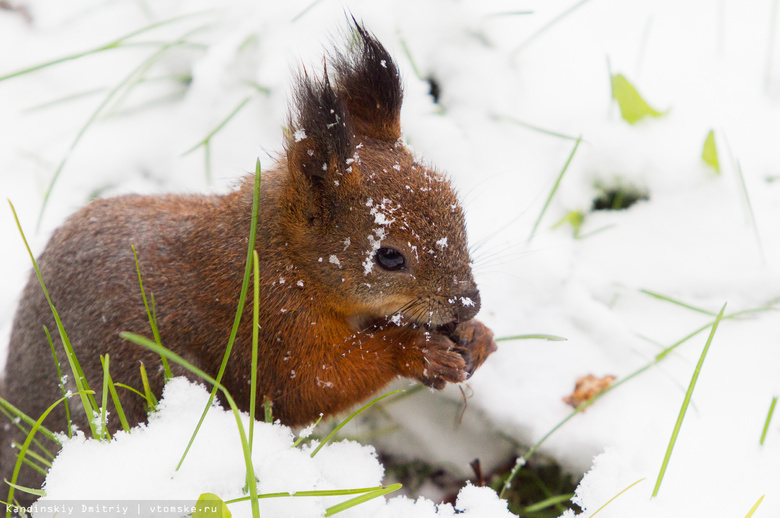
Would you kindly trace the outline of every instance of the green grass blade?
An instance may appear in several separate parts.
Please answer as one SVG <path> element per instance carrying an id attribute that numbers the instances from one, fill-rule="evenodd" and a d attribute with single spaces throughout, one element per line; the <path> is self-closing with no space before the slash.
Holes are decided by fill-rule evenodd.
<path id="1" fill-rule="evenodd" d="M 110 377 L 109 372 L 110 355 L 108 353 L 100 357 L 103 370 L 102 403 L 100 413 L 100 427 L 99 432 L 102 439 L 110 437 L 107 427 L 107 414 L 108 396 L 109 392 L 108 383 Z"/>
<path id="2" fill-rule="evenodd" d="M 63 376 L 54 344 L 50 332 L 46 326 L 43 326 L 54 360 L 57 372 L 58 380 L 62 395 L 63 396 L 67 396 L 67 390 L 63 381 Z M 70 439 L 72 436 L 72 421 L 70 415 L 69 404 L 67 398 L 64 403 L 65 407 L 67 430 L 67 434 Z"/>
<path id="3" fill-rule="evenodd" d="M 575 3 L 551 20 L 530 36 L 511 52 L 510 57 L 513 59 L 539 37 L 552 27 L 568 16 L 590 0 L 581 0 Z"/>
<path id="4" fill-rule="evenodd" d="M 89 390 L 89 386 L 71 345 L 61 320 L 57 311 L 45 286 L 42 275 L 19 221 L 18 216 L 12 203 L 8 200 L 19 232 L 21 236 L 46 299 L 56 322 L 60 337 L 66 352 L 66 356 L 70 365 L 78 393 L 79 393 L 89 426 L 93 437 L 97 437 L 96 429 L 93 422 L 94 416 L 97 410 L 97 405 L 95 399 L 90 394 L 94 394 Z"/>
<path id="5" fill-rule="evenodd" d="M 231 332 L 222 362 L 216 378 L 217 383 L 221 382 L 235 339 L 243 312 L 249 285 L 252 268 L 252 258 L 255 244 L 258 219 L 259 199 L 261 180 L 261 168 L 259 158 L 256 163 L 255 179 L 251 222 L 250 229 L 246 265 L 236 314 Z M 176 471 L 180 469 L 211 406 L 216 395 L 217 385 L 215 385 L 211 392 L 208 402 L 177 466 Z"/>
<path id="6" fill-rule="evenodd" d="M 120 337 L 165 356 L 170 360 L 186 369 L 211 384 L 224 395 L 235 417 L 242 446 L 247 473 L 247 480 L 255 481 L 255 477 L 251 454 L 239 411 L 234 400 L 228 390 L 216 380 L 175 353 L 142 336 L 127 332 L 121 332 Z M 257 487 L 256 482 L 248 485 L 253 514 L 253 518 L 259 518 Z"/>
<path id="7" fill-rule="evenodd" d="M 383 490 L 390 486 L 376 486 L 374 487 L 348 489 L 326 490 L 315 490 L 291 492 L 285 492 L 265 493 L 256 495 L 258 499 L 296 497 L 320 497 L 343 496 L 358 494 L 363 494 L 375 491 Z M 250 497 L 241 497 L 224 502 L 230 504 L 248 501 Z"/>
<path id="8" fill-rule="evenodd" d="M 763 265 L 766 265 L 766 258 L 763 245 L 756 221 L 752 205 L 739 161 L 736 162 L 736 167 L 747 209 L 750 223 L 758 246 L 761 259 Z"/>
<path id="9" fill-rule="evenodd" d="M 150 309 L 145 292 L 139 263 L 135 246 L 131 245 L 131 249 L 132 249 L 140 288 L 146 312 L 155 341 L 158 345 L 162 345 L 162 344 L 157 323 L 156 312 Z M 166 358 L 161 356 L 161 360 L 164 368 L 165 378 L 167 380 L 173 377 L 170 367 Z M 154 308 L 153 294 L 151 294 L 152 298 L 152 308 Z"/>
<path id="10" fill-rule="evenodd" d="M 291 23 L 295 23 L 318 4 L 323 0 L 314 0 L 306 7 L 295 16 L 291 19 Z"/>
<path id="11" fill-rule="evenodd" d="M 708 339 L 697 364 L 687 391 L 676 423 L 653 491 L 652 496 L 656 497 L 660 488 L 665 473 L 680 430 L 691 399 L 700 372 L 717 328 L 723 317 L 726 305 L 724 304 L 713 325 Z"/>
<path id="12" fill-rule="evenodd" d="M 326 436 L 310 455 L 313 458 L 326 444 L 330 442 L 339 430 L 355 417 L 378 402 L 385 398 L 405 391 L 403 389 L 399 389 L 378 397 L 367 403 L 360 408 L 345 419 Z"/>
<path id="13" fill-rule="evenodd" d="M 505 121 L 523 127 L 532 131 L 566 140 L 575 141 L 579 138 L 568 135 L 534 125 L 513 117 L 496 113 L 490 113 L 491 117 L 501 121 Z"/>
<path id="14" fill-rule="evenodd" d="M 108 368 L 107 362 L 105 362 L 103 366 L 105 379 L 107 380 L 107 384 L 110 395 L 121 424 L 124 431 L 129 431 L 130 427 L 125 414 L 123 411 L 123 407 L 119 398 L 114 384 Z"/>
<path id="15" fill-rule="evenodd" d="M 589 400 L 584 402 L 557 424 L 549 431 L 522 456 L 518 457 L 515 465 L 504 483 L 499 496 L 503 498 L 505 494 L 512 486 L 512 482 L 530 457 L 559 429 L 569 421 L 599 399 L 618 387 L 643 373 L 666 358 L 671 352 L 703 331 L 715 325 L 713 321 L 689 334 L 666 348 L 658 354 L 648 363 L 624 377 L 617 379 L 612 385 Z M 772 306 L 739 311 L 722 318 L 722 320 L 735 319 L 748 315 L 769 311 L 776 311 Z"/>
<path id="16" fill-rule="evenodd" d="M 564 494 L 552 496 L 549 497 L 532 505 L 523 508 L 523 515 L 530 514 L 561 504 L 561 503 L 569 501 L 575 494 L 570 493 L 568 494 Z"/>
<path id="17" fill-rule="evenodd" d="M 249 414 L 250 418 L 249 427 L 249 436 L 250 452 L 253 444 L 254 427 L 256 404 L 257 380 L 258 347 L 259 329 L 259 259 L 256 250 L 253 250 L 253 315 L 251 361 L 250 390 L 250 401 Z"/>
<path id="18" fill-rule="evenodd" d="M 553 187 L 545 203 L 541 212 L 534 225 L 528 240 L 530 242 L 534 236 L 542 219 L 546 212 L 559 186 L 561 181 L 571 162 L 582 140 L 582 136 L 578 137 L 572 150 L 564 166 L 559 174 Z"/>
<path id="19" fill-rule="evenodd" d="M 591 514 L 589 518 L 591 518 L 606 507 L 612 502 L 624 493 L 636 485 L 645 480 L 645 477 L 636 481 L 628 486 L 622 490 L 603 505 L 598 509 Z"/>
<path id="20" fill-rule="evenodd" d="M 669 297 L 644 289 L 640 289 L 639 292 L 648 295 L 657 299 L 665 301 L 691 310 L 697 312 L 705 314 L 711 316 L 717 316 L 717 313 L 693 306 Z"/>
<path id="21" fill-rule="evenodd" d="M 323 517 L 328 517 L 351 508 L 368 501 L 401 489 L 402 484 L 396 483 L 374 491 L 358 496 L 347 501 L 327 508 Z"/>
<path id="22" fill-rule="evenodd" d="M 293 448 L 297 447 L 300 443 L 310 437 L 311 437 L 310 433 L 304 434 L 302 431 L 301 433 L 292 446 Z M 315 429 L 317 425 L 321 422 L 324 416 L 325 415 L 321 414 L 320 415 L 317 420 L 311 425 L 306 430 L 311 430 Z"/>
<path id="23" fill-rule="evenodd" d="M 6 480 L 5 483 L 13 488 L 22 492 L 38 496 L 46 496 L 45 490 L 25 487 L 17 484 L 12 483 Z"/>
<path id="24" fill-rule="evenodd" d="M 146 400 L 146 396 L 140 391 L 128 385 L 121 383 L 116 383 L 115 385 L 116 387 L 125 389 L 137 395 L 141 398 L 145 400 Z"/>
<path id="25" fill-rule="evenodd" d="M 144 391 L 144 397 L 146 401 L 147 413 L 151 413 L 155 411 L 157 406 L 158 402 L 151 389 L 148 379 L 145 367 L 142 362 L 139 367 Z"/>
<path id="26" fill-rule="evenodd" d="M 52 462 L 41 455 L 30 449 L 29 448 L 26 455 L 46 467 L 50 469 Z M 14 441 L 13 444 L 17 450 L 22 446 Z"/>
<path id="27" fill-rule="evenodd" d="M 766 436 L 768 432 L 771 420 L 778 400 L 778 396 L 772 397 L 772 399 L 768 413 L 765 422 L 761 436 L 760 445 L 763 446 L 765 441 Z"/>
<path id="28" fill-rule="evenodd" d="M 183 157 L 193 152 L 199 148 L 209 143 L 214 136 L 236 115 L 245 107 L 248 102 L 252 99 L 253 95 L 249 95 L 242 100 L 223 120 L 200 141 L 189 149 L 182 153 Z"/>
<path id="29" fill-rule="evenodd" d="M 54 187 L 71 154 L 75 149 L 87 131 L 112 101 L 126 86 L 130 84 L 138 77 L 142 75 L 159 59 L 172 48 L 185 45 L 188 36 L 204 28 L 200 27 L 186 33 L 179 39 L 163 44 L 160 49 L 145 60 L 126 76 L 113 88 L 108 93 L 82 126 L 59 163 L 46 189 L 39 214 L 36 228 L 40 228 L 45 210 Z"/>
<path id="30" fill-rule="evenodd" d="M 264 414 L 264 423 L 273 423 L 273 402 L 268 396 L 264 396 L 263 402 Z"/>
<path id="31" fill-rule="evenodd" d="M 35 424 L 35 420 L 30 417 L 19 409 L 14 406 L 6 400 L 0 397 L 0 411 L 11 421 L 26 434 L 30 432 L 21 425 L 21 421 L 31 426 Z M 47 438 L 58 445 L 62 444 L 60 441 L 47 427 L 41 426 L 38 431 Z M 55 456 L 39 445 L 44 452 L 45 450 L 51 459 Z"/>
<path id="32" fill-rule="evenodd" d="M 755 512 L 761 504 L 765 496 L 766 495 L 762 495 L 753 506 L 747 514 L 745 518 L 751 518 Z"/>
<path id="33" fill-rule="evenodd" d="M 38 419 L 34 423 L 24 442 L 19 450 L 14 468 L 12 474 L 11 480 L 5 482 L 11 485 L 7 498 L 7 502 L 13 502 L 13 494 L 16 489 L 13 485 L 17 483 L 18 475 L 27 452 L 33 440 L 35 435 L 45 419 L 53 409 L 68 397 L 64 397 L 59 399 L 49 406 Z M 7 508 L 5 517 L 10 518 L 11 514 L 11 509 Z"/>
<path id="34" fill-rule="evenodd" d="M 86 56 L 122 47 L 125 42 L 134 37 L 157 28 L 188 18 L 205 14 L 209 11 L 194 12 L 160 21 L 136 30 L 98 47 L 52 60 L 30 67 L 0 76 L 0 82 L 69 61 L 75 60 Z"/>
<path id="35" fill-rule="evenodd" d="M 201 147 L 204 147 L 204 152 L 206 179 L 209 184 L 211 181 L 211 139 L 236 115 L 247 105 L 254 95 L 252 94 L 243 99 L 203 140 L 198 143 L 183 153 L 182 156 L 189 154 Z"/>
<path id="36" fill-rule="evenodd" d="M 47 469 L 31 458 L 33 453 L 29 448 L 26 456 L 23 460 L 23 464 L 31 469 L 40 473 L 45 477 L 47 473 Z M 14 441 L 12 444 L 14 448 L 18 449 L 21 445 Z"/>
<path id="37" fill-rule="evenodd" d="M 528 334 L 524 335 L 517 335 L 505 337 L 502 337 L 494 339 L 495 342 L 508 341 L 530 339 L 537 339 L 551 341 L 567 341 L 566 338 L 553 335 L 543 334 Z"/>

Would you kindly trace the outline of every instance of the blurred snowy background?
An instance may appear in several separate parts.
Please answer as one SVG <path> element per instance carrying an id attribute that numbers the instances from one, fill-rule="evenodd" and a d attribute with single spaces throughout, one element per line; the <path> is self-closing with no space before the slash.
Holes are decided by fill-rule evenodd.
<path id="1" fill-rule="evenodd" d="M 452 175 L 466 209 L 483 307 L 480 317 L 500 337 L 539 333 L 563 336 L 567 341 L 507 340 L 468 383 L 465 413 L 460 390 L 418 394 L 388 408 L 388 418 L 402 430 L 374 441 L 381 449 L 444 464 L 468 477 L 470 461 L 478 456 L 486 469 L 511 459 L 518 445 L 533 446 L 573 412 L 564 400 L 580 377 L 614 375 L 617 382 L 653 363 L 557 429 L 539 449 L 584 480 L 575 497 L 588 516 L 629 485 L 644 479 L 609 504 L 599 516 L 745 516 L 763 494 L 755 517 L 780 515 L 780 420 L 771 421 L 763 445 L 759 444 L 772 398 L 780 393 L 780 319 L 774 307 L 780 299 L 780 50 L 777 0 L 736 1 L 498 0 L 267 1 L 19 0 L 0 12 L 0 113 L 0 194 L 13 202 L 36 252 L 65 217 L 94 197 L 123 193 L 224 192 L 253 167 L 257 156 L 268 169 L 281 149 L 292 72 L 302 66 L 320 70 L 324 48 L 342 41 L 346 10 L 365 23 L 393 53 L 406 83 L 402 122 L 406 141 L 423 160 Z M 30 266 L 9 209 L 0 210 L 2 284 L 0 288 L 0 347 L 5 348 L 17 300 Z M 715 316 L 725 302 L 727 316 L 716 331 L 658 497 L 650 497 L 682 402 Z M 612 95 L 611 76 L 623 75 L 659 114 L 629 125 Z M 11 78 L 6 75 L 55 59 L 93 50 L 120 40 L 110 48 Z M 713 130 L 720 171 L 701 159 L 706 137 Z M 580 135 L 580 143 L 546 210 L 545 204 Z M 488 500 L 479 516 L 504 516 Z M 657 354 L 701 329 L 658 361 Z M 62 486 L 61 494 L 79 495 L 77 488 Z M 58 170 L 44 213 L 41 205 Z"/>

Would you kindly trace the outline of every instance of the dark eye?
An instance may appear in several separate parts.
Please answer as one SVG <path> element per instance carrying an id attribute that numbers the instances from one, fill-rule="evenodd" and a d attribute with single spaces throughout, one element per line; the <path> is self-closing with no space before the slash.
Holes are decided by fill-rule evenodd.
<path id="1" fill-rule="evenodd" d="M 401 252 L 393 248 L 383 247 L 376 250 L 376 258 L 377 264 L 385 270 L 396 271 L 405 267 L 405 258 Z"/>

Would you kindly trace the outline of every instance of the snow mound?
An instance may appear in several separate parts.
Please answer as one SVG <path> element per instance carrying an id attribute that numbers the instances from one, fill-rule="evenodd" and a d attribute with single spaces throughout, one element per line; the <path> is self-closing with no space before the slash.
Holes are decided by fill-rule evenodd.
<path id="1" fill-rule="evenodd" d="M 55 459 L 45 483 L 46 496 L 39 499 L 35 508 L 46 509 L 68 502 L 78 510 L 83 505 L 129 505 L 131 515 L 142 501 L 141 512 L 154 506 L 192 505 L 202 493 L 214 493 L 224 501 L 247 496 L 244 492 L 246 470 L 234 413 L 215 405 L 211 408 L 181 469 L 176 472 L 176 466 L 208 400 L 206 388 L 182 378 L 174 378 L 166 386 L 157 411 L 150 416 L 148 424 L 136 426 L 128 432 L 118 431 L 110 441 L 87 439 L 81 434 L 65 441 L 62 449 Z M 256 421 L 254 431 L 253 460 L 259 493 L 269 493 L 362 488 L 382 485 L 384 470 L 373 447 L 346 440 L 325 445 L 314 457 L 310 456 L 318 441 L 293 448 L 295 437 L 289 426 Z M 414 500 L 404 497 L 378 498 L 340 513 L 344 518 L 364 516 L 388 517 L 403 516 L 415 518 L 460 516 L 465 517 L 511 517 L 506 505 L 491 489 L 468 485 L 461 490 L 456 505 L 436 504 L 424 498 Z M 353 496 L 297 497 L 260 499 L 260 512 L 262 517 L 321 517 L 327 508 Z M 247 501 L 229 506 L 234 517 L 251 516 L 251 509 Z M 241 413 L 242 426 L 248 428 L 249 416 Z M 42 511 L 33 516 L 52 516 L 50 512 Z"/>

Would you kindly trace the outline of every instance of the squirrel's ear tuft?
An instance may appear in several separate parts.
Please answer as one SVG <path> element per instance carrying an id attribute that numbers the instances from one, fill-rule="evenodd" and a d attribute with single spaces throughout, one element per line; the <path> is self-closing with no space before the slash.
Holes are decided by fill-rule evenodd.
<path id="1" fill-rule="evenodd" d="M 346 52 L 338 52 L 333 61 L 336 72 L 336 88 L 339 95 L 345 102 L 352 126 L 356 134 L 395 143 L 401 136 L 400 127 L 400 113 L 403 92 L 398 69 L 388 52 L 376 38 L 352 17 L 351 38 Z"/>
<path id="2" fill-rule="evenodd" d="M 322 79 L 309 77 L 304 71 L 298 80 L 295 89 L 293 105 L 291 109 L 286 149 L 288 161 L 291 168 L 313 178 L 324 178 L 333 169 L 344 170 L 354 151 L 354 145 L 345 102 L 331 85 L 326 70 Z"/>

